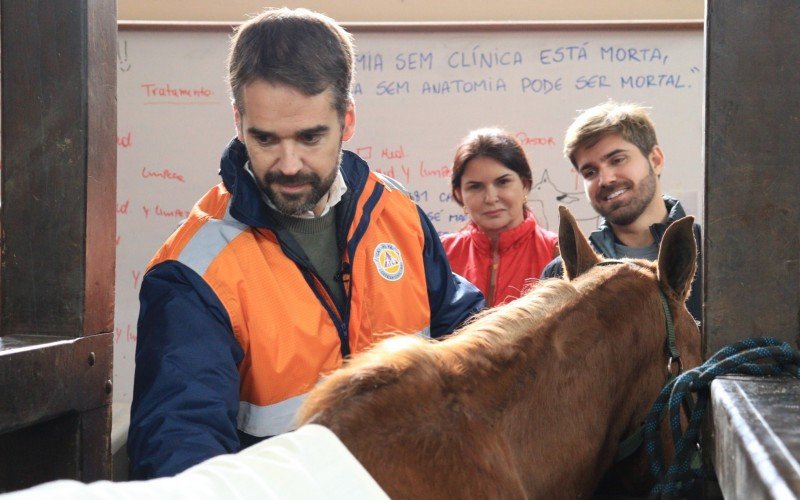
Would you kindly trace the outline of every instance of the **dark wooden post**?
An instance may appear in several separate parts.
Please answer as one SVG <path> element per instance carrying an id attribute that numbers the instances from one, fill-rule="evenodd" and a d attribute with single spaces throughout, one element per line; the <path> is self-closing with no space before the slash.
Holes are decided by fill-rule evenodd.
<path id="1" fill-rule="evenodd" d="M 69 0 L 54 2 L 39 0 L 10 0 L 0 3 L 2 75 L 2 241 L 0 267 L 0 491 L 11 490 L 58 478 L 72 478 L 87 481 L 110 477 L 110 446 L 115 248 L 116 164 L 116 9 L 115 0 Z"/>
<path id="2" fill-rule="evenodd" d="M 704 249 L 705 253 L 704 310 L 706 355 L 714 354 L 721 346 L 742 338 L 769 335 L 800 346 L 800 139 L 800 46 L 796 32 L 800 16 L 797 0 L 768 0 L 756 2 L 728 2 L 724 0 L 707 0 L 707 69 Z"/>
<path id="3" fill-rule="evenodd" d="M 796 33 L 800 18 L 800 3 L 796 0 L 761 0 L 757 2 L 732 2 L 728 0 L 707 0 L 706 27 L 707 72 L 706 127 L 704 329 L 707 358 L 724 345 L 749 337 L 771 336 L 800 347 L 800 130 L 800 44 Z M 730 498 L 784 498 L 800 496 L 800 472 L 796 469 L 800 454 L 797 427 L 799 419 L 800 382 L 791 378 L 771 379 L 744 377 L 725 377 L 712 383 L 714 461 L 721 491 Z"/>

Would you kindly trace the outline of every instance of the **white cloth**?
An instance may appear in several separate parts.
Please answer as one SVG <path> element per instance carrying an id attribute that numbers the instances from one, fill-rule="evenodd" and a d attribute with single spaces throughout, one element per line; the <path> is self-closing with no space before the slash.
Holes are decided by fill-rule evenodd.
<path id="1" fill-rule="evenodd" d="M 236 454 L 218 456 L 197 465 L 174 477 L 149 480 L 114 483 L 107 481 L 99 481 L 87 485 L 73 480 L 60 480 L 0 496 L 1 500 L 111 500 L 254 499 L 385 499 L 389 498 L 363 467 L 331 431 L 321 425 L 309 424 L 291 432 L 258 443 Z"/>

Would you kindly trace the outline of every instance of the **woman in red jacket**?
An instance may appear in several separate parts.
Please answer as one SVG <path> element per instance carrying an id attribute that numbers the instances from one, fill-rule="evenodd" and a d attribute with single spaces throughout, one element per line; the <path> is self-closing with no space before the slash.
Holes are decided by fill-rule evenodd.
<path id="1" fill-rule="evenodd" d="M 530 210 L 526 206 L 527 196 L 532 186 L 532 173 L 524 152 L 518 140 L 503 129 L 487 128 L 472 131 L 457 148 L 452 169 L 451 184 L 453 197 L 471 219 L 460 231 L 442 236 L 442 242 L 453 271 L 468 279 L 483 292 L 488 306 L 498 305 L 519 297 L 529 286 L 537 281 L 544 267 L 558 254 L 557 235 L 539 226 Z"/>

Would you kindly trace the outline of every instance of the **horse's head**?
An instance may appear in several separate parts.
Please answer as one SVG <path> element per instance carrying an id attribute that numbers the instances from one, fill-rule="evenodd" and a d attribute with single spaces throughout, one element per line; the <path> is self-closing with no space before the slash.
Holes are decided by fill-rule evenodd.
<path id="1" fill-rule="evenodd" d="M 560 218 L 559 243 L 567 280 L 580 280 L 582 276 L 602 272 L 610 273 L 619 271 L 612 268 L 635 267 L 640 282 L 648 276 L 654 285 L 649 287 L 653 296 L 663 299 L 663 311 L 656 330 L 652 332 L 661 348 L 657 358 L 648 368 L 641 371 L 638 387 L 642 394 L 630 394 L 631 399 L 638 401 L 637 408 L 633 409 L 633 417 L 625 429 L 622 438 L 627 438 L 636 434 L 646 415 L 668 378 L 675 375 L 681 370 L 696 367 L 702 362 L 699 330 L 697 325 L 685 306 L 696 268 L 697 249 L 693 231 L 693 217 L 686 217 L 671 224 L 667 229 L 660 243 L 657 262 L 650 264 L 644 261 L 606 261 L 595 253 L 578 227 L 574 218 L 566 207 L 560 206 Z M 646 494 L 654 482 L 647 471 L 647 461 L 643 445 L 628 454 L 625 458 L 617 457 L 600 487 L 603 492 Z M 662 427 L 663 442 L 668 442 L 669 431 L 665 421 Z M 671 454 L 672 450 L 665 446 L 665 453 Z M 637 288 L 637 294 L 643 293 Z M 630 446 L 630 440 L 624 446 Z M 623 309 L 619 314 L 626 314 Z"/>
<path id="2" fill-rule="evenodd" d="M 562 209 L 560 248 L 570 283 L 551 279 L 519 299 L 483 313 L 447 339 L 431 343 L 410 337 L 380 344 L 360 354 L 317 386 L 301 408 L 298 422 L 319 424 L 331 429 L 387 493 L 394 498 L 436 498 L 450 496 L 477 498 L 574 497 L 589 495 L 612 464 L 621 441 L 639 428 L 666 379 L 670 356 L 673 369 L 699 364 L 699 331 L 684 305 L 695 268 L 695 248 L 691 218 L 672 224 L 662 241 L 658 262 L 628 261 L 608 266 L 592 250 L 569 211 Z M 617 465 L 622 476 L 640 481 L 633 490 L 647 492 L 649 484 L 644 453 L 639 452 Z M 668 341 L 666 316 L 674 322 L 675 342 Z M 673 343 L 680 355 L 680 363 L 667 347 Z"/>

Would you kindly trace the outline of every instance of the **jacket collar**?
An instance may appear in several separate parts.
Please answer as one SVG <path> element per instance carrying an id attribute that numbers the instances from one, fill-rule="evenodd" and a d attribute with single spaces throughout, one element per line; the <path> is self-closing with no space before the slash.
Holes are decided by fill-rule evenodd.
<path id="1" fill-rule="evenodd" d="M 532 212 L 526 210 L 526 216 L 522 223 L 513 228 L 500 233 L 498 241 L 498 251 L 502 252 L 512 247 L 519 241 L 527 235 L 535 231 L 537 224 L 534 216 Z M 467 230 L 471 235 L 474 241 L 479 248 L 488 252 L 491 250 L 491 240 L 488 235 L 475 225 L 473 221 L 468 223 Z"/>

